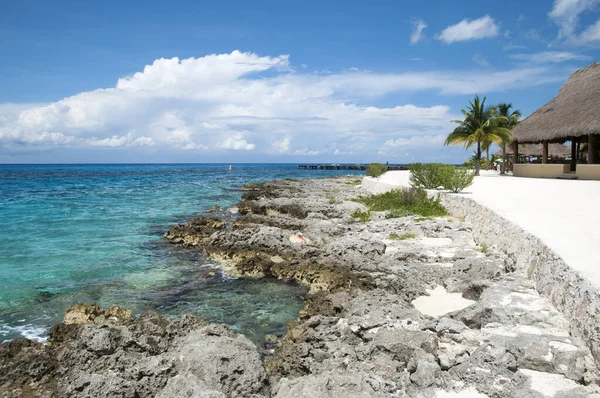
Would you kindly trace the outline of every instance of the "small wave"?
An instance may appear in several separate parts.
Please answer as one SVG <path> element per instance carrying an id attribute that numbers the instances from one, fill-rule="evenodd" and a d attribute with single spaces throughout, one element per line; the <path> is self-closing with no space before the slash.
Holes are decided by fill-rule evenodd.
<path id="1" fill-rule="evenodd" d="M 11 326 L 3 324 L 0 324 L 0 335 L 8 336 L 12 336 L 19 335 L 17 336 L 22 337 L 42 343 L 45 343 L 48 338 L 47 333 L 47 328 L 33 325 Z M 10 339 L 5 339 L 3 343 L 9 342 L 12 338 Z"/>

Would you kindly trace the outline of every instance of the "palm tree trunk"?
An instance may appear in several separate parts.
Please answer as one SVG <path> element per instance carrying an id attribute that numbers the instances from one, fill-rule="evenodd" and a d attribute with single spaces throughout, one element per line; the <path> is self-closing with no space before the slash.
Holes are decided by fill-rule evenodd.
<path id="1" fill-rule="evenodd" d="M 479 139 L 477 142 L 477 148 L 475 166 L 475 176 L 479 176 L 480 175 L 479 170 L 480 172 L 480 168 L 481 148 L 481 143 Z"/>
<path id="2" fill-rule="evenodd" d="M 489 153 L 489 144 L 488 147 L 486 149 L 487 168 L 489 170 L 491 170 L 490 158 Z"/>
<path id="3" fill-rule="evenodd" d="M 500 174 L 503 175 L 505 175 L 506 163 L 506 145 L 507 144 L 503 143 L 502 148 L 502 158 L 503 160 L 501 166 L 501 170 Z"/>

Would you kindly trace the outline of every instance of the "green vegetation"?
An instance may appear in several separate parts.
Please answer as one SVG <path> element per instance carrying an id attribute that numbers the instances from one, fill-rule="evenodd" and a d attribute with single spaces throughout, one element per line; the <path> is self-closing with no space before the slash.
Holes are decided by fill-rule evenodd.
<path id="1" fill-rule="evenodd" d="M 428 217 L 418 217 L 413 221 L 418 222 L 420 222 L 428 220 L 430 220 L 430 218 Z"/>
<path id="2" fill-rule="evenodd" d="M 361 184 L 361 180 L 351 180 L 353 181 L 348 181 L 344 183 L 347 185 L 357 186 Z"/>
<path id="3" fill-rule="evenodd" d="M 408 215 L 415 214 L 427 217 L 433 217 L 444 216 L 448 214 L 447 210 L 441 204 L 439 198 L 428 197 L 424 189 L 408 189 L 394 190 L 381 194 L 364 197 L 360 197 L 354 200 L 367 206 L 370 211 L 389 211 L 388 218 L 394 218 Z"/>
<path id="4" fill-rule="evenodd" d="M 337 204 L 342 202 L 337 199 L 337 195 L 341 192 L 338 190 L 327 190 L 325 195 L 327 199 L 329 204 Z"/>
<path id="5" fill-rule="evenodd" d="M 415 163 L 409 164 L 410 176 L 410 185 L 415 188 L 436 189 L 442 187 L 453 192 L 459 192 L 473 183 L 474 175 L 471 170 L 464 168 L 458 168 L 452 165 L 436 163 Z"/>
<path id="6" fill-rule="evenodd" d="M 512 104 L 508 103 L 504 103 L 497 106 L 499 116 L 503 117 L 504 127 L 505 127 L 511 130 L 511 134 L 507 137 L 501 142 L 502 152 L 502 157 L 503 161 L 501 165 L 501 174 L 505 174 L 506 168 L 507 163 L 508 165 L 508 158 L 506 155 L 506 145 L 510 143 L 510 140 L 512 136 L 512 129 L 518 124 L 521 113 L 518 109 L 511 112 Z"/>
<path id="7" fill-rule="evenodd" d="M 394 233 L 393 233 L 388 236 L 389 241 L 390 240 L 399 241 L 410 239 L 414 239 L 416 236 L 415 234 L 411 233 L 407 233 L 400 235 L 398 235 Z"/>
<path id="8" fill-rule="evenodd" d="M 488 251 L 488 245 L 484 243 L 482 243 L 479 248 L 478 250 L 484 254 L 485 255 L 487 255 Z"/>
<path id="9" fill-rule="evenodd" d="M 387 165 L 382 164 L 378 163 L 372 163 L 366 167 L 366 175 L 370 177 L 378 177 L 385 173 L 388 169 Z"/>
<path id="10" fill-rule="evenodd" d="M 486 97 L 481 101 L 479 97 L 475 96 L 474 100 L 470 102 L 468 107 L 462 110 L 463 115 L 465 116 L 464 120 L 453 120 L 460 125 L 446 138 L 444 145 L 456 145 L 463 144 L 465 148 L 469 148 L 476 144 L 475 176 L 479 176 L 481 154 L 483 149 L 488 148 L 493 143 L 501 144 L 510 140 L 512 132 L 507 126 L 507 118 L 499 115 L 497 107 L 485 107 Z"/>
<path id="11" fill-rule="evenodd" d="M 372 215 L 371 211 L 363 212 L 356 210 L 350 215 L 354 218 L 358 218 L 360 221 L 360 222 L 365 223 L 369 221 Z"/>
<path id="12" fill-rule="evenodd" d="M 444 175 L 442 186 L 446 189 L 452 192 L 456 193 L 461 191 L 469 186 L 473 184 L 475 174 L 469 169 L 461 167 L 453 167 L 453 169 L 448 171 L 446 175 Z"/>
<path id="13" fill-rule="evenodd" d="M 436 189 L 443 185 L 444 177 L 450 173 L 454 166 L 440 163 L 414 163 L 409 164 L 410 176 L 410 185 L 415 188 Z"/>

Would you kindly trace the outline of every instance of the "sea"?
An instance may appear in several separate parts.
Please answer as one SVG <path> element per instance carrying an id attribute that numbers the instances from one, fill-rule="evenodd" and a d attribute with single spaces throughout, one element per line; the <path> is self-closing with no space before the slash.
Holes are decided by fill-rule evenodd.
<path id="1" fill-rule="evenodd" d="M 137 315 L 151 310 L 172 318 L 188 313 L 226 324 L 260 344 L 266 334 L 284 332 L 287 323 L 295 319 L 303 304 L 304 288 L 292 282 L 267 278 L 255 279 L 230 277 L 219 265 L 207 260 L 200 251 L 169 244 L 163 236 L 169 227 L 200 215 L 215 205 L 225 209 L 236 204 L 242 198 L 239 188 L 245 184 L 288 178 L 312 178 L 364 174 L 360 171 L 314 170 L 298 169 L 295 164 L 233 164 L 230 171 L 229 164 L 89 164 L 83 165 L 0 165 L 0 343 L 22 336 L 44 342 L 50 327 L 61 321 L 66 309 L 77 303 L 96 303 L 102 306 L 119 305 L 130 309 Z"/>

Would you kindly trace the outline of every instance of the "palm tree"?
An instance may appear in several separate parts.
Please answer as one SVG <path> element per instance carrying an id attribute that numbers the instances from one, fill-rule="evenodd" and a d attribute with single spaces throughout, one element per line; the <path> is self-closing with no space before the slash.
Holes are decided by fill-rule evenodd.
<path id="1" fill-rule="evenodd" d="M 505 139 L 510 134 L 510 130 L 504 127 L 505 118 L 497 116 L 497 112 L 495 107 L 485 107 L 486 98 L 481 99 L 476 95 L 474 100 L 470 102 L 468 108 L 461 110 L 466 119 L 452 121 L 460 125 L 446 138 L 444 145 L 456 145 L 463 144 L 466 150 L 476 144 L 475 159 L 475 176 L 479 175 L 482 146 L 485 148 L 486 143 L 499 142 Z"/>
<path id="2" fill-rule="evenodd" d="M 506 154 L 506 145 L 510 143 L 510 139 L 512 136 L 512 128 L 517 125 L 521 116 L 521 112 L 519 110 L 509 111 L 512 107 L 512 103 L 504 103 L 497 105 L 498 115 L 504 118 L 505 125 L 503 126 L 511 130 L 511 134 L 509 136 L 507 140 L 501 142 L 502 150 L 502 155 L 503 161 L 501 167 L 501 175 L 505 174 L 507 161 L 508 161 Z"/>

